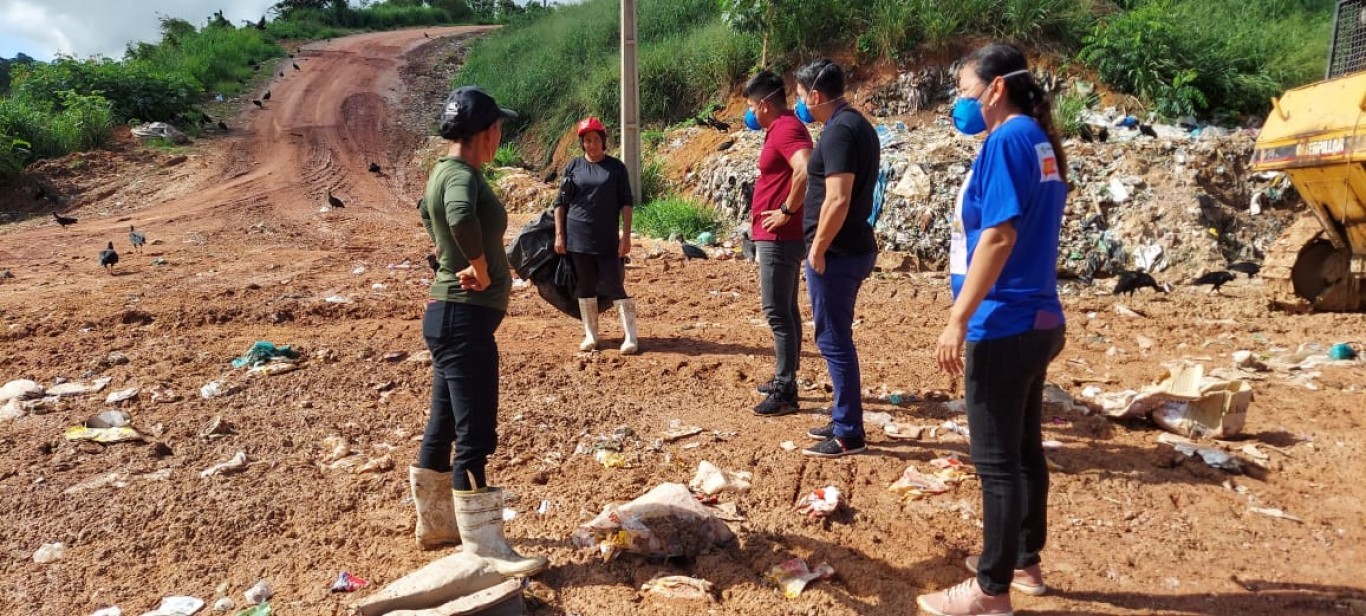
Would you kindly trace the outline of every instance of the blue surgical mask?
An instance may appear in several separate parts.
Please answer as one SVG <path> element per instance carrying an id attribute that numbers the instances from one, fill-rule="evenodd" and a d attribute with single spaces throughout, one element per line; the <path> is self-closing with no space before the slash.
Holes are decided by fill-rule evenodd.
<path id="1" fill-rule="evenodd" d="M 794 110 L 795 114 L 800 121 L 807 124 L 814 123 L 816 120 L 803 99 L 799 98 Z"/>
<path id="2" fill-rule="evenodd" d="M 954 124 L 956 129 L 967 135 L 977 135 L 987 130 L 986 122 L 982 112 L 982 103 L 980 99 L 960 96 L 955 103 L 952 114 Z"/>
<path id="3" fill-rule="evenodd" d="M 754 109 L 748 109 L 744 116 L 744 124 L 746 128 L 753 131 L 757 131 L 763 129 L 757 117 L 757 115 Z"/>

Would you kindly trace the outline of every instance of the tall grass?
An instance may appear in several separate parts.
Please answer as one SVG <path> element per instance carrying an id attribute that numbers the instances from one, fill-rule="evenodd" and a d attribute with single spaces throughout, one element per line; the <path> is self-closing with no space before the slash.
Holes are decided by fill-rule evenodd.
<path id="1" fill-rule="evenodd" d="M 537 19 L 519 20 L 476 44 L 455 83 L 481 85 L 503 104 L 522 112 L 522 119 L 510 129 L 514 134 L 525 133 L 537 152 L 544 153 L 577 118 L 593 113 L 610 124 L 619 114 L 619 6 L 615 0 L 590 0 L 581 4 L 567 5 Z M 752 67 L 759 47 L 755 35 L 730 33 L 720 22 L 714 0 L 643 0 L 638 8 L 639 63 L 642 118 L 647 121 L 668 122 L 691 116 L 696 109 L 726 90 Z"/>
<path id="2" fill-rule="evenodd" d="M 81 95 L 71 91 L 58 93 L 58 101 L 48 101 L 12 98 L 0 98 L 0 134 L 27 142 L 25 160 L 57 156 L 70 152 L 100 147 L 109 141 L 116 122 L 112 104 L 100 95 Z"/>
<path id="3" fill-rule="evenodd" d="M 720 228 L 721 219 L 714 209 L 704 204 L 674 195 L 648 202 L 643 206 L 635 208 L 633 215 L 633 228 L 646 236 L 663 239 L 673 235 L 689 239 L 694 238 L 705 231 L 715 233 Z"/>

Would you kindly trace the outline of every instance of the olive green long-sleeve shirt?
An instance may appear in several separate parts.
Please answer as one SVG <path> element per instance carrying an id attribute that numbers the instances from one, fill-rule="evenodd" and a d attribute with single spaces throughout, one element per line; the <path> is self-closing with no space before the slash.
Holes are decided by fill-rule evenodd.
<path id="1" fill-rule="evenodd" d="M 437 300 L 485 306 L 503 311 L 507 310 L 511 285 L 510 270 L 502 243 L 508 222 L 507 212 L 480 172 L 458 157 L 446 157 L 439 160 L 430 176 L 419 212 L 426 230 L 439 251 L 439 268 L 430 290 L 430 297 Z M 485 257 L 490 283 L 485 291 L 471 291 L 462 289 L 456 273 L 469 267 L 471 258 Z"/>

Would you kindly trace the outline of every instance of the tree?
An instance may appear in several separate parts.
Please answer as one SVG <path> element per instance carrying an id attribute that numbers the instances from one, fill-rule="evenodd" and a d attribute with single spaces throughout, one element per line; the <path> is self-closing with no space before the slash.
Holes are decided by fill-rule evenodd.
<path id="1" fill-rule="evenodd" d="M 766 66 L 770 35 L 773 28 L 775 14 L 779 7 L 781 0 L 717 0 L 725 24 L 736 31 L 745 32 L 760 32 L 762 37 L 762 46 L 760 66 Z"/>
<path id="2" fill-rule="evenodd" d="M 499 20 L 506 20 L 513 16 L 522 12 L 522 8 L 518 6 L 514 0 L 498 0 L 497 7 L 497 12 Z"/>

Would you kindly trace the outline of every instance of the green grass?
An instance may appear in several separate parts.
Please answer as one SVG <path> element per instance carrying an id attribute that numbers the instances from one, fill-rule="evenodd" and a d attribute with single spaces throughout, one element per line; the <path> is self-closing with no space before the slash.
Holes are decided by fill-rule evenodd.
<path id="1" fill-rule="evenodd" d="M 674 235 L 689 239 L 694 238 L 704 231 L 717 232 L 721 224 L 720 217 L 713 208 L 701 203 L 675 195 L 648 202 L 644 206 L 635 208 L 633 216 L 633 229 L 649 237 L 664 239 Z"/>
<path id="2" fill-rule="evenodd" d="M 1083 116 L 1098 98 L 1094 93 L 1082 94 L 1070 89 L 1060 95 L 1055 95 L 1052 108 L 1054 124 L 1064 137 L 1073 137 L 1078 136 L 1084 123 Z"/>

